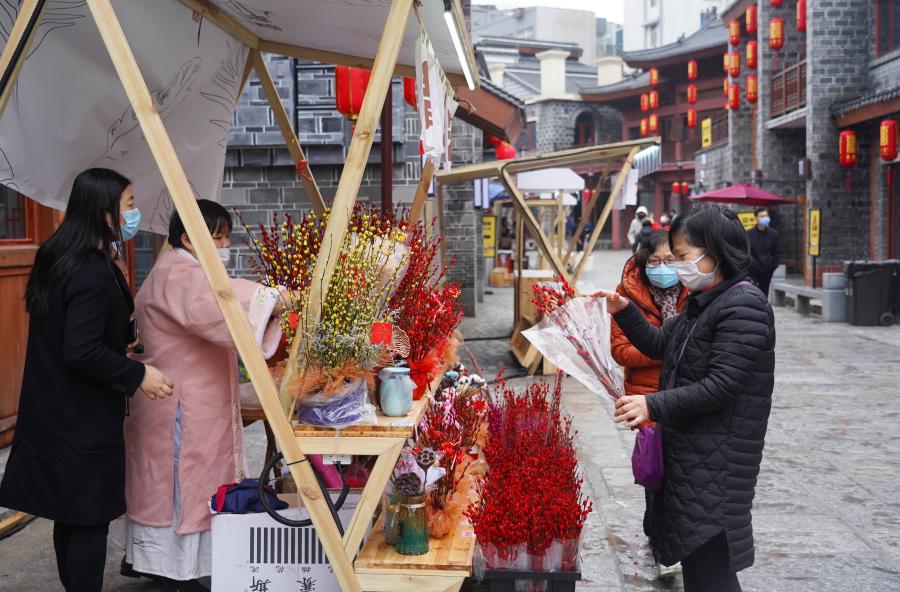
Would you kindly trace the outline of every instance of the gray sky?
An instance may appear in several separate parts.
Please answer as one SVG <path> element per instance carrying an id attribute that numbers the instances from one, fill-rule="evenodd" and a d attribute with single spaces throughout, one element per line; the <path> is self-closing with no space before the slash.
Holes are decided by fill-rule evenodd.
<path id="1" fill-rule="evenodd" d="M 473 0 L 473 4 L 494 4 L 502 8 L 509 8 L 539 6 L 559 7 L 593 11 L 598 16 L 605 17 L 612 22 L 622 24 L 624 20 L 624 10 L 625 0 Z"/>

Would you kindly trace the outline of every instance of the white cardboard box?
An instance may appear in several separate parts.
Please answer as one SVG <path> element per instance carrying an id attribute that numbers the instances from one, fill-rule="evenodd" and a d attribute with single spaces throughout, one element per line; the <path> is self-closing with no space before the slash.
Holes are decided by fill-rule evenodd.
<path id="1" fill-rule="evenodd" d="M 252 514 L 219 514 L 212 517 L 212 592 L 342 592 L 313 527 L 293 528 L 278 523 L 265 513 Z M 359 494 L 350 494 L 339 512 L 343 525 L 348 525 L 359 498 Z M 292 507 L 279 512 L 285 517 L 297 520 L 307 518 L 307 512 L 301 508 Z"/>

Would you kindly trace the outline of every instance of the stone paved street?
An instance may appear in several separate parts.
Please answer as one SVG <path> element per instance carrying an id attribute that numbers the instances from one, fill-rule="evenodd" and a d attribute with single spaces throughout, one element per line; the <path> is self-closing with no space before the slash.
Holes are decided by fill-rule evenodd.
<path id="1" fill-rule="evenodd" d="M 757 564 L 740 575 L 744 590 L 755 592 L 789 592 L 900 591 L 900 434 L 900 330 L 822 323 L 776 308 L 778 339 L 775 395 L 754 513 Z M 660 578 L 642 534 L 643 491 L 631 482 L 630 459 L 633 436 L 611 424 L 612 405 L 569 380 L 563 401 L 578 427 L 582 459 L 595 508 L 585 532 L 583 554 L 584 581 L 578 589 L 588 592 L 682 591 L 680 575 Z M 0 544 L 0 589 L 27 592 L 61 591 L 56 579 L 49 521 L 38 520 Z M 511 363 L 506 341 L 512 326 L 512 290 L 493 288 L 479 309 L 479 317 L 463 321 L 469 347 L 487 376 L 493 376 L 500 366 Z M 613 287 L 626 254 L 599 253 L 586 280 L 595 287 Z M 156 590 L 152 584 L 125 580 L 116 573 L 121 551 L 111 549 L 106 590 L 129 592 Z M 261 461 L 264 445 L 259 429 L 249 429 L 250 459 Z"/>

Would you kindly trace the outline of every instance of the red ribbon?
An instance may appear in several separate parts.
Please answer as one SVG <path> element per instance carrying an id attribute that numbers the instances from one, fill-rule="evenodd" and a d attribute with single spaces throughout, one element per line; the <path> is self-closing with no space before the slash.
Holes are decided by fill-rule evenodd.
<path id="1" fill-rule="evenodd" d="M 426 392 L 430 383 L 440 370 L 442 363 L 441 359 L 437 352 L 439 348 L 434 348 L 421 360 L 408 362 L 410 369 L 410 377 L 416 385 L 416 388 L 413 395 L 413 400 L 419 400 Z"/>

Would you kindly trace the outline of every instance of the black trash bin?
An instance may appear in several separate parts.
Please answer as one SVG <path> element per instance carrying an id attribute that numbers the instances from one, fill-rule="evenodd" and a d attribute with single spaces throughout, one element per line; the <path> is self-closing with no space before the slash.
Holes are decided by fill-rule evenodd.
<path id="1" fill-rule="evenodd" d="M 896 261 L 873 262 L 869 261 L 849 261 L 844 263 L 847 315 L 847 323 L 858 326 L 893 326 L 900 308 L 900 262 Z"/>

